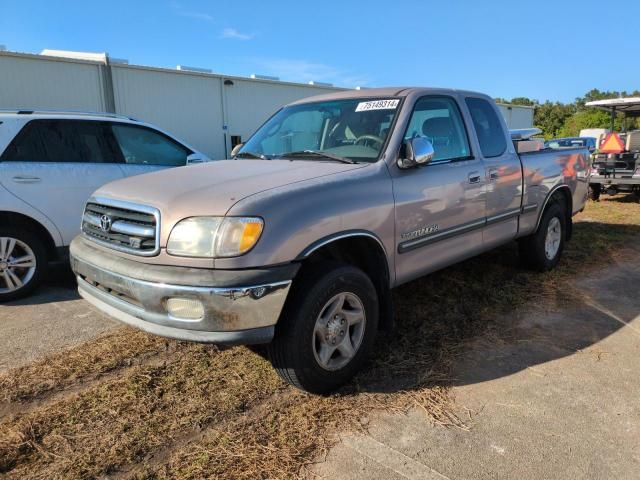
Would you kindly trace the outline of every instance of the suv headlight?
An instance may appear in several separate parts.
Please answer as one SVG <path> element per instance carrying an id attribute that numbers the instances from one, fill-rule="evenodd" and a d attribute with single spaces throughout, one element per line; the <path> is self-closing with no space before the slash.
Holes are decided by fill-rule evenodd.
<path id="1" fill-rule="evenodd" d="M 171 255 L 194 257 L 230 257 L 239 256 L 249 251 L 257 242 L 262 232 L 264 224 L 262 219 L 255 217 L 192 217 L 179 221 L 171 231 L 167 244 L 167 252 Z"/>

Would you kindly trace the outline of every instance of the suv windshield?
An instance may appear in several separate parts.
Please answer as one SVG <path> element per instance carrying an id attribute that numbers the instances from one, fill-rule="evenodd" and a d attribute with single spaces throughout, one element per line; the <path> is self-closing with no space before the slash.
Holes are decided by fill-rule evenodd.
<path id="1" fill-rule="evenodd" d="M 338 161 L 342 158 L 357 162 L 373 162 L 377 161 L 388 136 L 400 102 L 398 98 L 382 98 L 378 99 L 359 99 L 337 100 L 297 105 L 283 108 L 262 126 L 248 141 L 237 154 L 237 158 L 290 158 L 301 158 L 307 160 Z"/>

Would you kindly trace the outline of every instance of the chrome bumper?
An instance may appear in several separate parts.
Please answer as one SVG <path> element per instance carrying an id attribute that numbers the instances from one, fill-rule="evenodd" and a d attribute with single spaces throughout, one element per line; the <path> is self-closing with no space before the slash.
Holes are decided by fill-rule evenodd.
<path id="1" fill-rule="evenodd" d="M 623 176 L 619 173 L 615 176 L 591 175 L 590 178 L 589 183 L 593 184 L 612 185 L 640 185 L 640 175 Z"/>
<path id="2" fill-rule="evenodd" d="M 272 339 L 275 327 L 287 296 L 292 280 L 286 280 L 242 287 L 187 286 L 170 284 L 137 279 L 99 267 L 82 258 L 81 253 L 71 245 L 71 264 L 77 278 L 80 295 L 106 314 L 129 325 L 157 335 L 182 340 L 227 344 L 246 344 L 267 343 Z M 199 300 L 203 306 L 204 315 L 196 320 L 175 318 L 167 312 L 166 303 L 168 298 L 185 298 Z"/>

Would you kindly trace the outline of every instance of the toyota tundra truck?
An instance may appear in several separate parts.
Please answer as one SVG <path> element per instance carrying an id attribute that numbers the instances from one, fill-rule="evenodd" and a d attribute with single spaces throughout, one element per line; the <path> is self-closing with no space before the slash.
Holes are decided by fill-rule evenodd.
<path id="1" fill-rule="evenodd" d="M 393 312 L 390 290 L 424 275 L 517 239 L 523 264 L 543 272 L 556 266 L 572 230 L 572 216 L 584 208 L 588 190 L 589 152 L 586 148 L 551 150 L 517 132 L 509 132 L 493 100 L 486 95 L 461 90 L 417 88 L 388 88 L 334 93 L 294 102 L 277 111 L 229 160 L 151 173 L 110 183 L 97 190 L 85 206 L 81 233 L 70 245 L 71 260 L 82 297 L 113 318 L 150 333 L 174 339 L 219 344 L 266 344 L 273 366 L 285 381 L 313 393 L 327 393 L 348 381 L 366 361 L 379 330 L 390 328 Z"/>

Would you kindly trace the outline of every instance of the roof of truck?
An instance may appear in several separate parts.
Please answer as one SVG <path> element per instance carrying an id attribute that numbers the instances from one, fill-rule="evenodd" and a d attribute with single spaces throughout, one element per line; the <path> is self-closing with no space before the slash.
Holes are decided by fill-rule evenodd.
<path id="1" fill-rule="evenodd" d="M 298 100 L 288 105 L 294 105 L 322 101 L 357 98 L 388 97 L 405 97 L 413 93 L 430 94 L 460 93 L 490 98 L 485 94 L 478 92 L 445 88 L 421 87 L 384 87 L 382 88 L 371 88 L 356 90 L 349 90 L 319 95 Z"/>

